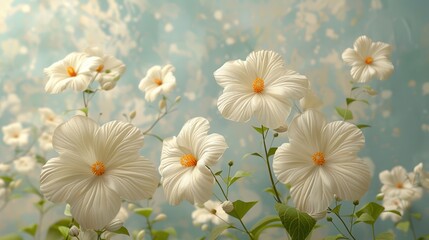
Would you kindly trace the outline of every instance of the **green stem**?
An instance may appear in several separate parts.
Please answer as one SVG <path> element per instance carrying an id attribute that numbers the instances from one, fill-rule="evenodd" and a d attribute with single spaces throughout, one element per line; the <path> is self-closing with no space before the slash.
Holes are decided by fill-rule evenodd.
<path id="1" fill-rule="evenodd" d="M 276 185 L 275 185 L 273 176 L 270 165 L 269 159 L 268 152 L 266 144 L 266 137 L 264 133 L 265 126 L 261 125 L 262 131 L 261 136 L 262 134 L 264 148 L 265 156 L 265 157 L 267 168 L 269 175 L 271 183 L 272 186 L 275 193 L 275 200 L 279 203 L 281 203 L 281 198 L 280 200 L 279 194 L 276 188 Z"/>
<path id="2" fill-rule="evenodd" d="M 339 233 L 344 236 L 346 235 L 342 233 L 342 232 L 338 227 L 332 220 L 331 222 Z"/>
<path id="3" fill-rule="evenodd" d="M 152 240 L 153 240 L 155 239 L 152 232 L 152 227 L 149 217 L 146 217 L 147 227 Z"/>
<path id="4" fill-rule="evenodd" d="M 409 215 L 409 219 L 411 231 L 413 235 L 414 240 L 417 240 L 417 238 L 414 226 L 411 215 Z"/>
<path id="5" fill-rule="evenodd" d="M 353 208 L 352 215 L 351 213 L 350 228 L 350 232 L 352 232 L 353 226 L 354 214 L 356 209 L 356 205 L 354 205 Z"/>
<path id="6" fill-rule="evenodd" d="M 371 225 L 372 231 L 373 240 L 376 240 L 375 233 L 375 231 L 374 224 Z"/>
<path id="7" fill-rule="evenodd" d="M 334 212 L 334 213 L 342 223 L 347 231 L 351 237 L 352 239 L 356 240 L 355 238 L 349 229 L 347 225 L 341 217 L 340 215 Z M 328 208 L 329 212 L 330 210 L 332 214 L 332 209 Z"/>
<path id="8" fill-rule="evenodd" d="M 229 182 L 230 176 L 231 167 L 229 164 L 228 167 L 228 172 L 227 179 Z M 229 192 L 229 186 L 230 188 L 229 184 L 227 184 L 226 195 L 227 197 Z"/>

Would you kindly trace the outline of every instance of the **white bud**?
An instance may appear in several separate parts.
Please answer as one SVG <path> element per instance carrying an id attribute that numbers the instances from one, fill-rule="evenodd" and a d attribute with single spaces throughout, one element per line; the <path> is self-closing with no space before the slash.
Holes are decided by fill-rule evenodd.
<path id="1" fill-rule="evenodd" d="M 74 225 L 69 229 L 69 235 L 73 237 L 77 237 L 79 234 L 80 233 L 78 228 Z"/>
<path id="2" fill-rule="evenodd" d="M 136 116 L 136 111 L 134 111 L 130 113 L 129 117 L 131 120 L 135 118 Z"/>
<path id="3" fill-rule="evenodd" d="M 161 99 L 159 103 L 159 107 L 161 110 L 165 108 L 166 106 L 166 100 L 165 99 Z"/>
<path id="4" fill-rule="evenodd" d="M 138 232 L 136 238 L 136 240 L 143 240 L 145 235 L 145 231 L 143 230 L 142 230 Z"/>
<path id="5" fill-rule="evenodd" d="M 232 210 L 233 212 L 234 207 L 232 202 L 230 201 L 224 201 L 221 206 L 222 206 L 222 209 L 227 213 L 231 212 Z"/>
<path id="6" fill-rule="evenodd" d="M 127 207 L 129 211 L 133 211 L 136 207 L 136 205 L 132 203 L 129 203 Z"/>
<path id="7" fill-rule="evenodd" d="M 201 230 L 204 231 L 208 230 L 208 225 L 207 224 L 204 224 L 201 226 Z"/>
<path id="8" fill-rule="evenodd" d="M 334 198 L 337 202 L 341 202 L 342 200 L 340 197 L 335 194 L 334 193 Z"/>
<path id="9" fill-rule="evenodd" d="M 366 92 L 371 96 L 374 96 L 378 94 L 379 93 L 375 90 L 371 88 L 367 89 L 366 88 Z"/>
<path id="10" fill-rule="evenodd" d="M 288 130 L 288 126 L 285 124 L 273 130 L 279 133 L 282 133 L 287 131 Z"/>
<path id="11" fill-rule="evenodd" d="M 22 179 L 20 179 L 10 182 L 9 187 L 11 188 L 9 189 L 14 189 L 18 188 L 21 184 L 22 183 Z"/>
<path id="12" fill-rule="evenodd" d="M 175 101 L 176 103 L 180 102 L 181 98 L 181 96 L 177 96 L 175 99 Z"/>
<path id="13" fill-rule="evenodd" d="M 107 231 L 114 232 L 120 229 L 123 225 L 123 221 L 122 221 L 119 219 L 115 219 L 111 221 L 105 228 Z"/>
<path id="14" fill-rule="evenodd" d="M 154 221 L 162 221 L 167 219 L 167 216 L 163 213 L 158 214 L 155 218 Z"/>
<path id="15" fill-rule="evenodd" d="M 72 216 L 70 208 L 70 205 L 68 204 L 67 203 L 64 211 L 64 215 L 71 217 Z"/>

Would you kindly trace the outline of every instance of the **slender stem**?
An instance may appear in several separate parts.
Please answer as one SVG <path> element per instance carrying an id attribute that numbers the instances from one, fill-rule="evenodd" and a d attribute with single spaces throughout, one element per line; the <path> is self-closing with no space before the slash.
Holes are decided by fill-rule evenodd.
<path id="1" fill-rule="evenodd" d="M 373 240 L 376 240 L 375 233 L 374 224 L 371 224 L 372 232 Z"/>
<path id="2" fill-rule="evenodd" d="M 281 203 L 281 198 L 280 200 L 279 194 L 276 188 L 276 185 L 275 185 L 273 176 L 270 165 L 269 159 L 268 152 L 266 144 L 266 136 L 264 133 L 264 131 L 262 131 L 261 136 L 262 134 L 264 148 L 265 156 L 265 157 L 267 168 L 272 186 L 275 193 L 275 198 L 278 203 Z M 265 128 L 262 124 L 261 127 L 263 129 Z"/>
<path id="3" fill-rule="evenodd" d="M 353 226 L 354 214 L 356 209 L 356 205 L 353 204 L 353 210 L 351 215 L 350 224 L 350 232 L 352 232 Z"/>
<path id="4" fill-rule="evenodd" d="M 230 176 L 231 166 L 228 164 L 228 172 L 227 179 L 229 182 Z M 227 184 L 226 195 L 227 197 L 229 192 L 229 186 L 230 188 L 229 184 Z"/>
<path id="5" fill-rule="evenodd" d="M 338 227 L 332 220 L 331 222 L 339 233 L 344 236 L 346 235 L 343 233 L 342 232 Z"/>
<path id="6" fill-rule="evenodd" d="M 411 215 L 409 215 L 409 219 L 411 231 L 413 235 L 414 240 L 417 240 L 417 238 L 414 226 Z"/>
<path id="7" fill-rule="evenodd" d="M 152 231 L 152 226 L 150 222 L 149 217 L 146 217 L 147 227 L 152 240 L 154 239 L 154 237 Z"/>
<path id="8" fill-rule="evenodd" d="M 349 229 L 347 225 L 341 217 L 340 215 L 334 212 L 334 213 L 339 219 L 342 223 L 351 237 L 352 239 L 356 240 L 355 238 Z M 330 210 L 332 214 L 332 209 L 328 208 L 329 212 Z"/>

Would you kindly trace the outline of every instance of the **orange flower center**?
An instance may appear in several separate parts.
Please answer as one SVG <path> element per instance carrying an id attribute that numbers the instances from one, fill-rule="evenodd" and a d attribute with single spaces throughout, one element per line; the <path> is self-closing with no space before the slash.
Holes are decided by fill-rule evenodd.
<path id="1" fill-rule="evenodd" d="M 315 165 L 319 165 L 320 166 L 324 165 L 325 161 L 325 157 L 323 152 L 317 152 L 312 155 L 312 159 Z"/>
<path id="2" fill-rule="evenodd" d="M 67 68 L 67 72 L 70 77 L 74 77 L 78 74 L 75 72 L 75 70 L 72 66 L 68 66 Z"/>
<path id="3" fill-rule="evenodd" d="M 93 174 L 97 176 L 100 176 L 104 174 L 105 172 L 105 167 L 103 163 L 103 162 L 97 160 L 96 162 L 91 165 L 91 169 Z"/>
<path id="4" fill-rule="evenodd" d="M 100 64 L 96 70 L 99 74 L 102 70 L 103 72 L 104 66 L 102 63 L 101 66 Z"/>
<path id="5" fill-rule="evenodd" d="M 162 85 L 163 83 L 164 82 L 160 79 L 157 78 L 153 80 L 158 86 Z"/>
<path id="6" fill-rule="evenodd" d="M 370 56 L 369 56 L 365 58 L 365 63 L 369 65 L 373 63 L 374 59 Z"/>
<path id="7" fill-rule="evenodd" d="M 186 154 L 182 156 L 180 160 L 181 165 L 185 167 L 191 167 L 196 166 L 197 162 L 197 159 L 191 154 Z"/>
<path id="8" fill-rule="evenodd" d="M 401 189 L 403 188 L 403 183 L 399 183 L 401 182 L 397 183 L 396 184 L 396 188 Z"/>
<path id="9" fill-rule="evenodd" d="M 264 89 L 264 80 L 261 78 L 257 77 L 253 82 L 252 86 L 255 93 L 259 93 L 263 91 Z"/>

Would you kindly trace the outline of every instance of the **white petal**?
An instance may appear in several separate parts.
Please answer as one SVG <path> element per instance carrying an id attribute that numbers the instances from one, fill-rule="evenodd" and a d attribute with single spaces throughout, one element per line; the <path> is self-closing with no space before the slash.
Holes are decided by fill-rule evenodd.
<path id="1" fill-rule="evenodd" d="M 107 169 L 105 174 L 106 184 L 123 198 L 130 201 L 133 201 L 145 199 L 152 197 L 158 185 L 159 181 L 159 177 L 154 164 L 148 160 L 143 157 L 140 157 L 133 160 L 120 165 L 112 169 Z"/>
<path id="2" fill-rule="evenodd" d="M 257 77 L 262 78 L 266 83 L 268 85 L 275 80 L 286 70 L 284 66 L 284 62 L 282 58 L 278 53 L 271 51 L 261 50 L 263 51 L 258 51 L 250 53 L 246 59 L 246 63 L 248 74 Z M 251 79 L 253 83 L 254 79 Z"/>
<path id="3" fill-rule="evenodd" d="M 347 122 L 341 121 L 329 122 L 331 123 L 326 124 L 322 131 L 322 137 L 321 142 L 322 146 L 321 150 L 324 152 L 326 160 L 327 158 L 330 161 L 341 161 L 341 157 L 345 155 L 355 154 L 365 145 L 365 140 L 362 131 L 353 124 Z"/>
<path id="4" fill-rule="evenodd" d="M 371 55 L 374 59 L 375 60 L 379 58 L 380 57 L 389 58 L 391 54 L 392 50 L 392 49 L 391 45 L 381 42 L 376 42 L 372 44 L 371 49 Z"/>
<path id="5" fill-rule="evenodd" d="M 308 90 L 308 81 L 306 77 L 297 73 L 293 71 L 287 71 L 282 73 L 282 76 L 268 84 L 267 83 L 263 93 L 271 95 L 275 95 L 280 98 L 287 99 L 299 99 L 305 96 Z"/>
<path id="6" fill-rule="evenodd" d="M 357 52 L 353 49 L 349 48 L 345 50 L 344 51 L 342 54 L 342 58 L 345 63 L 352 66 L 359 64 L 363 64 L 363 60 L 359 54 L 357 54 Z"/>
<path id="7" fill-rule="evenodd" d="M 228 147 L 228 146 L 225 141 L 224 137 L 218 134 L 211 134 L 207 136 L 206 136 L 204 140 L 199 147 L 197 156 L 199 159 L 198 164 L 206 165 L 211 166 L 215 165 L 220 158 Z"/>
<path id="8" fill-rule="evenodd" d="M 89 229 L 100 230 L 110 223 L 119 211 L 121 204 L 121 200 L 118 194 L 108 188 L 103 182 L 101 177 L 97 177 L 97 179 L 85 188 L 81 189 L 82 193 L 74 196 L 74 197 L 70 202 L 72 216 L 74 217 L 83 229 Z"/>
<path id="9" fill-rule="evenodd" d="M 146 90 L 146 92 L 145 97 L 146 101 L 152 102 L 155 101 L 156 97 L 161 93 L 162 89 L 160 86 L 156 86 L 155 88 L 148 90 L 150 89 Z"/>
<path id="10" fill-rule="evenodd" d="M 257 75 L 249 75 L 245 65 L 245 62 L 241 60 L 231 61 L 227 62 L 221 67 L 214 72 L 214 76 L 218 84 L 223 87 L 231 87 L 235 89 L 247 89 L 247 91 L 252 91 L 252 82 L 256 79 Z"/>
<path id="11" fill-rule="evenodd" d="M 288 131 L 288 135 L 291 142 L 296 142 L 300 145 L 305 146 L 310 151 L 314 153 L 322 150 L 321 133 L 322 129 L 325 125 L 325 118 L 323 114 L 316 110 L 310 109 L 301 114 L 294 118 L 289 127 Z"/>
<path id="12" fill-rule="evenodd" d="M 375 60 L 371 66 L 375 69 L 376 69 L 376 73 L 379 79 L 382 80 L 388 79 L 393 72 L 394 68 L 393 64 L 387 59 L 377 59 L 379 60 Z"/>
<path id="13" fill-rule="evenodd" d="M 280 98 L 276 96 L 267 94 L 256 94 L 252 100 L 252 107 L 254 111 L 259 123 L 269 128 L 275 129 L 285 124 L 286 120 L 290 113 L 292 103 L 287 99 Z"/>
<path id="14" fill-rule="evenodd" d="M 363 60 L 365 58 L 368 56 L 372 56 L 370 54 L 370 49 L 372 44 L 372 40 L 366 36 L 361 36 L 355 41 L 354 46 L 354 48 L 358 55 L 359 54 Z"/>
<path id="15" fill-rule="evenodd" d="M 236 91 L 229 91 L 225 90 L 219 98 L 217 104 L 219 110 L 223 117 L 230 120 L 238 122 L 247 122 L 251 117 L 254 111 L 252 108 L 251 100 L 255 94 L 253 92 L 247 93 Z"/>
<path id="16" fill-rule="evenodd" d="M 188 152 L 186 152 L 192 154 L 197 158 L 201 156 L 195 156 L 200 152 L 208 131 L 210 127 L 208 120 L 204 118 L 200 117 L 196 117 L 187 121 L 182 128 L 180 132 L 177 137 L 177 143 L 182 149 L 186 149 Z"/>

